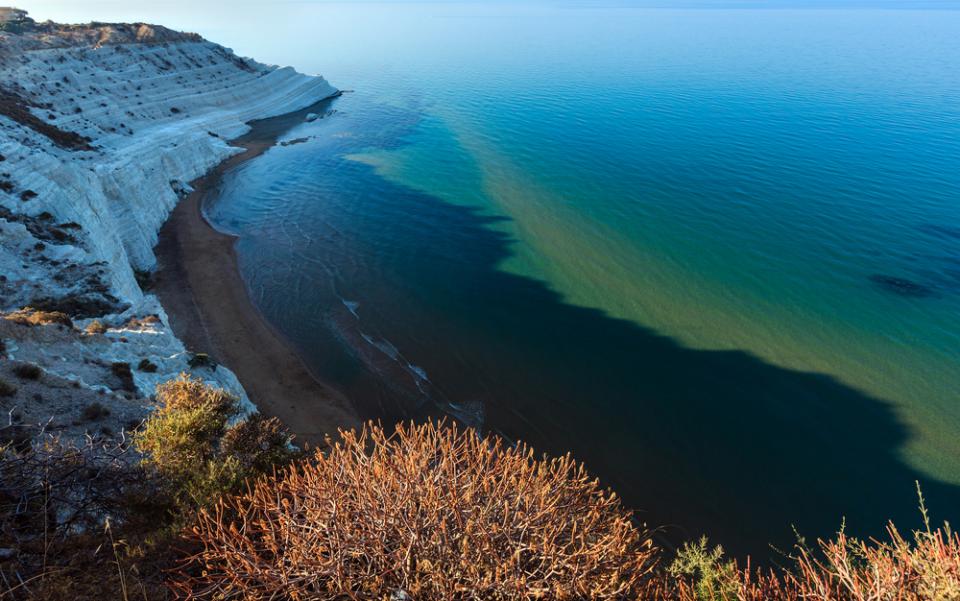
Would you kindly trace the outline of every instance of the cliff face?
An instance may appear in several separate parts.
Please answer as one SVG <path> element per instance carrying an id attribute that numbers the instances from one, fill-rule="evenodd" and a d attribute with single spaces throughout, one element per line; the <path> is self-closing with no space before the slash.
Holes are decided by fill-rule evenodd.
<path id="1" fill-rule="evenodd" d="M 75 330 L 50 337 L 9 322 L 0 323 L 0 339 L 5 339 L 8 358 L 38 363 L 48 376 L 117 392 L 109 372 L 102 379 L 89 364 L 97 358 L 136 364 L 145 358 L 159 367 L 156 371 L 133 371 L 137 397 L 150 395 L 156 383 L 189 368 L 183 346 L 170 332 L 166 317 L 155 298 L 142 292 L 135 273 L 155 267 L 153 251 L 159 228 L 190 182 L 235 151 L 226 141 L 243 133 L 249 120 L 278 115 L 308 106 L 337 92 L 325 80 L 237 57 L 233 52 L 196 36 L 140 24 L 64 26 L 49 23 L 32 26 L 19 33 L 0 33 L 0 312 L 29 305 L 65 311 L 80 328 L 96 318 L 111 327 L 105 335 L 84 335 Z M 242 393 L 235 378 L 225 369 L 198 368 L 202 376 Z M 155 315 L 148 325 L 138 318 Z"/>

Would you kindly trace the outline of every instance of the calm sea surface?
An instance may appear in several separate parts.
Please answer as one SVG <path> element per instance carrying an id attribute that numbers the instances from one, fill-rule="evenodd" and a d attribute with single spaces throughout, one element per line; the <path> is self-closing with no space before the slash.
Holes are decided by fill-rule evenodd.
<path id="1" fill-rule="evenodd" d="M 831 533 L 842 524 L 856 534 L 880 534 L 888 517 L 909 528 L 919 524 L 914 481 L 920 480 L 935 518 L 960 522 L 960 12 L 892 10 L 667 10 L 544 5 L 401 5 L 283 5 L 268 23 L 296 23 L 276 56 L 348 90 L 325 118 L 296 127 L 281 145 L 231 174 L 207 212 L 218 227 L 237 234 L 242 271 L 262 311 L 295 343 L 316 373 L 353 397 L 364 416 L 388 421 L 448 415 L 554 454 L 570 451 L 670 538 L 707 534 L 737 553 L 768 554 L 767 543 L 789 547 L 793 526 L 810 538 Z"/>

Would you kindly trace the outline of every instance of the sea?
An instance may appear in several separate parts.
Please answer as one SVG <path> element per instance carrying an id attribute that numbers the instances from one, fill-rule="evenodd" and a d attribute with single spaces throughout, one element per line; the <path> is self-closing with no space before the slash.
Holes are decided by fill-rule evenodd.
<path id="1" fill-rule="evenodd" d="M 204 210 L 215 227 L 236 234 L 240 268 L 255 304 L 298 351 L 314 374 L 350 396 L 362 416 L 389 425 L 404 420 L 451 419 L 551 455 L 571 453 L 670 545 L 705 534 L 734 556 L 768 559 L 841 529 L 858 536 L 882 536 L 889 519 L 905 530 L 921 527 L 918 486 L 934 521 L 960 522 L 960 12 L 935 3 L 717 3 L 679 8 L 612 2 L 288 2 L 215 18 L 195 15 L 194 29 L 245 54 L 324 76 L 345 93 L 315 120 L 295 126 L 269 152 L 229 173 Z"/>

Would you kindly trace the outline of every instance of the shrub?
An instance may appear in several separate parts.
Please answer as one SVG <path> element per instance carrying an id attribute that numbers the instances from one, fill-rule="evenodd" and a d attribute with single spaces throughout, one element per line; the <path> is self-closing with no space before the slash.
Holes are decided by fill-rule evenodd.
<path id="1" fill-rule="evenodd" d="M 216 364 L 207 353 L 196 353 L 191 355 L 188 364 L 191 369 L 195 369 L 205 367 L 215 370 L 216 368 Z"/>
<path id="2" fill-rule="evenodd" d="M 135 317 L 130 318 L 126 324 L 126 327 L 132 329 L 137 329 L 144 328 L 161 322 L 158 316 L 152 314 L 141 318 Z"/>
<path id="3" fill-rule="evenodd" d="M 245 473 L 269 473 L 276 466 L 288 463 L 299 454 L 292 448 L 292 436 L 277 418 L 266 417 L 259 413 L 255 413 L 227 430 L 221 442 L 223 455 L 237 459 Z"/>
<path id="4" fill-rule="evenodd" d="M 146 555 L 149 550 L 130 539 L 114 539 L 113 528 L 104 533 L 104 515 L 116 524 L 129 524 L 135 511 L 141 513 L 132 521 L 155 526 L 157 520 L 148 518 L 148 503 L 156 497 L 150 481 L 129 456 L 126 448 L 112 443 L 87 439 L 81 444 L 63 442 L 55 437 L 33 436 L 27 433 L 28 443 L 19 447 L 0 447 L 0 530 L 3 547 L 17 550 L 11 561 L 0 561 L 0 598 L 13 601 L 71 601 L 79 599 L 163 599 L 160 569 L 169 567 Z M 126 527 L 118 536 L 138 535 Z"/>
<path id="5" fill-rule="evenodd" d="M 25 306 L 25 308 L 6 314 L 3 317 L 8 320 L 19 324 L 32 326 L 39 325 L 57 324 L 72 328 L 72 320 L 65 313 L 58 311 L 48 311 Z"/>
<path id="6" fill-rule="evenodd" d="M 210 461 L 216 454 L 218 441 L 226 431 L 228 420 L 238 414 L 237 400 L 223 390 L 208 386 L 199 380 L 182 375 L 178 379 L 160 384 L 156 390 L 156 396 L 161 405 L 147 421 L 145 429 L 136 439 L 137 447 L 149 456 L 144 460 L 160 472 L 177 479 L 189 474 L 200 464 Z"/>
<path id="7" fill-rule="evenodd" d="M 135 392 L 136 388 L 131 368 L 128 362 L 113 362 L 111 365 L 111 373 L 120 380 L 122 388 L 127 391 L 131 392 Z"/>
<path id="8" fill-rule="evenodd" d="M 239 414 L 238 399 L 224 391 L 183 374 L 179 378 L 159 385 L 155 394 L 161 405 L 146 422 L 145 427 L 135 438 L 136 447 L 145 454 L 144 464 L 159 475 L 176 506 L 182 509 L 191 509 L 207 504 L 226 492 L 238 489 L 244 479 L 273 469 L 274 465 L 287 461 L 292 452 L 287 449 L 290 437 L 277 420 L 267 420 L 255 415 L 230 427 L 227 423 Z"/>
<path id="9" fill-rule="evenodd" d="M 699 601 L 735 601 L 741 588 L 740 575 L 733 561 L 723 560 L 723 548 L 719 546 L 709 549 L 707 537 L 703 537 L 695 543 L 685 543 L 678 552 L 676 557 L 669 567 L 667 572 L 674 579 L 689 582 L 689 598 Z"/>
<path id="10" fill-rule="evenodd" d="M 150 373 L 154 373 L 158 370 L 158 366 L 150 361 L 149 359 L 143 358 L 138 364 L 137 369 L 144 372 Z"/>
<path id="11" fill-rule="evenodd" d="M 482 439 L 472 431 L 429 425 L 402 427 L 390 436 L 377 426 L 369 425 L 359 434 L 347 431 L 331 450 L 252 485 L 246 493 L 228 498 L 201 514 L 188 537 L 203 549 L 188 559 L 175 576 L 173 586 L 179 593 L 205 599 L 418 599 L 606 599 L 637 598 L 645 588 L 656 554 L 648 537 L 636 528 L 614 494 L 604 490 L 570 457 L 537 460 L 528 446 L 506 447 L 499 439 Z"/>
<path id="12" fill-rule="evenodd" d="M 99 320 L 94 320 L 88 324 L 85 329 L 85 332 L 92 335 L 97 334 L 103 334 L 107 332 L 107 327 Z"/>
<path id="13" fill-rule="evenodd" d="M 27 380 L 39 380 L 42 374 L 42 370 L 36 365 L 29 363 L 23 363 L 15 366 L 12 370 L 14 374 L 19 378 Z"/>
<path id="14" fill-rule="evenodd" d="M 82 409 L 81 414 L 81 419 L 84 421 L 95 421 L 110 415 L 110 409 L 98 402 L 93 402 Z"/>
<path id="15" fill-rule="evenodd" d="M 904 537 L 892 523 L 888 526 L 888 541 L 853 539 L 841 531 L 833 540 L 820 540 L 814 550 L 799 544 L 790 566 L 775 570 L 737 569 L 735 563 L 723 560 L 719 551 L 707 552 L 705 540 L 694 546 L 686 545 L 666 575 L 669 579 L 662 586 L 664 600 L 689 601 L 734 599 L 738 601 L 803 601 L 811 599 L 827 601 L 949 601 L 960 599 L 960 534 L 952 531 L 948 524 L 936 529 L 931 528 L 922 496 L 920 506 L 924 521 L 924 528 L 913 532 L 911 537 Z"/>
<path id="16" fill-rule="evenodd" d="M 13 385 L 4 380 L 0 379 L 0 397 L 11 397 L 16 394 L 17 388 Z"/>
<path id="17" fill-rule="evenodd" d="M 825 592 L 837 600 L 882 599 L 901 599 L 905 601 L 944 601 L 960 599 L 960 535 L 951 531 L 948 525 L 936 530 L 927 529 L 915 531 L 910 539 L 903 537 L 891 523 L 888 528 L 889 541 L 881 543 L 848 538 L 842 531 L 835 540 L 819 542 L 821 558 L 808 551 L 802 551 L 797 561 L 796 576 L 791 577 L 799 591 L 797 598 L 809 598 L 816 594 Z"/>

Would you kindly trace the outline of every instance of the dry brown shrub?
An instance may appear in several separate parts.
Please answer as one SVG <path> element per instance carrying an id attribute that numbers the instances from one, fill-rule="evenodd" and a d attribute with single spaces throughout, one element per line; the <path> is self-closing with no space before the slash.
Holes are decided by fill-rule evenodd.
<path id="1" fill-rule="evenodd" d="M 104 532 L 104 522 L 108 519 L 121 523 L 156 524 L 154 516 L 160 509 L 152 506 L 156 489 L 135 462 L 124 442 L 100 441 L 89 438 L 82 443 L 64 442 L 53 436 L 25 432 L 25 444 L 0 448 L 0 599 L 14 601 L 69 601 L 91 599 L 123 599 L 122 588 L 132 591 L 128 598 L 163 600 L 162 571 L 168 565 L 127 544 L 125 538 L 136 534 L 130 529 L 114 538 L 112 531 Z"/>
<path id="2" fill-rule="evenodd" d="M 30 307 L 25 308 L 5 314 L 4 313 L 3 318 L 16 323 L 29 326 L 40 325 L 57 324 L 72 328 L 73 324 L 69 316 L 62 312 L 56 311 L 48 311 L 37 309 Z"/>
<path id="3" fill-rule="evenodd" d="M 187 537 L 203 550 L 185 560 L 170 584 L 180 596 L 201 599 L 485 599 L 633 599 L 642 596 L 657 553 L 646 534 L 637 528 L 615 494 L 602 489 L 571 457 L 537 459 L 527 446 L 506 446 L 498 439 L 481 439 L 474 432 L 441 425 L 399 426 L 392 436 L 371 423 L 360 433 L 346 432 L 330 450 L 253 484 L 246 493 L 226 499 L 201 515 Z"/>
<path id="4" fill-rule="evenodd" d="M 735 562 L 722 562 L 715 555 L 713 567 L 707 567 L 709 586 L 704 586 L 703 570 L 694 580 L 667 573 L 661 574 L 661 599 L 675 601 L 804 601 L 960 601 L 960 534 L 952 531 L 948 524 L 932 530 L 921 495 L 920 506 L 924 519 L 924 528 L 913 532 L 911 537 L 904 537 L 891 522 L 887 528 L 889 539 L 884 541 L 855 539 L 841 532 L 831 540 L 819 540 L 815 550 L 799 546 L 790 566 L 774 570 L 737 569 Z"/>
<path id="5" fill-rule="evenodd" d="M 108 330 L 107 326 L 99 320 L 94 320 L 88 324 L 85 329 L 86 333 L 91 335 L 102 334 L 106 333 Z"/>
<path id="6" fill-rule="evenodd" d="M 812 598 L 833 601 L 887 600 L 910 601 L 955 601 L 960 599 L 960 536 L 946 527 L 934 530 L 928 529 L 914 532 L 912 539 L 904 538 L 891 523 L 888 528 L 890 540 L 882 542 L 851 539 L 841 532 L 835 540 L 820 542 L 820 557 L 805 551 L 798 557 L 795 579 L 800 598 Z"/>
<path id="7" fill-rule="evenodd" d="M 141 318 L 139 317 L 132 317 L 126 322 L 125 327 L 131 329 L 142 329 L 152 325 L 160 323 L 159 317 L 151 314 Z"/>

